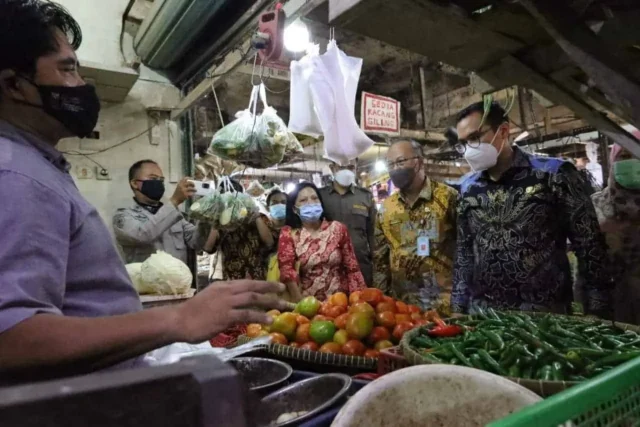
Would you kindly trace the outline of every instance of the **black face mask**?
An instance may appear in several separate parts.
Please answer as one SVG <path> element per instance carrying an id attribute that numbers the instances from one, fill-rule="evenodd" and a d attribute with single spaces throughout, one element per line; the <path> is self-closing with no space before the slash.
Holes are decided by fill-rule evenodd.
<path id="1" fill-rule="evenodd" d="M 165 190 L 164 182 L 157 180 L 144 180 L 140 189 L 140 193 L 152 200 L 159 201 L 163 197 Z"/>
<path id="2" fill-rule="evenodd" d="M 100 102 L 94 87 L 90 85 L 86 85 L 74 87 L 39 85 L 27 78 L 24 79 L 28 81 L 38 89 L 42 102 L 42 106 L 23 101 L 17 101 L 41 109 L 65 126 L 73 135 L 82 138 L 89 136 L 93 131 L 97 123 L 100 110 Z"/>
<path id="3" fill-rule="evenodd" d="M 415 178 L 416 174 L 415 168 L 405 168 L 401 169 L 395 169 L 390 171 L 390 177 L 394 186 L 400 190 L 404 190 L 408 188 L 413 182 Z"/>

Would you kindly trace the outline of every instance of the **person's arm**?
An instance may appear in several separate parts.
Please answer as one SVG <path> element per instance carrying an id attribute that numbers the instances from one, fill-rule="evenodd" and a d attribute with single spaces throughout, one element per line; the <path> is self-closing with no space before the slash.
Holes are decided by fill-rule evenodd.
<path id="1" fill-rule="evenodd" d="M 370 199 L 371 206 L 369 210 L 369 220 L 367 224 L 367 235 L 369 243 L 369 247 L 372 261 L 373 259 L 376 246 L 376 239 L 375 235 L 376 233 L 376 229 L 377 211 L 375 201 L 372 194 Z"/>
<path id="2" fill-rule="evenodd" d="M 165 205 L 160 208 L 156 214 L 149 217 L 142 213 L 136 213 L 129 210 L 119 210 L 113 218 L 113 227 L 116 239 L 119 243 L 130 243 L 149 244 L 156 240 L 171 227 L 183 220 L 183 216 L 177 208 L 172 205 Z"/>
<path id="3" fill-rule="evenodd" d="M 612 310 L 612 294 L 614 286 L 609 273 L 606 242 L 599 225 L 593 204 L 584 187 L 582 178 L 573 165 L 567 163 L 553 176 L 551 184 L 560 207 L 560 216 L 568 231 L 568 237 L 578 260 L 579 274 L 582 279 L 582 286 L 585 293 L 584 297 L 586 301 L 585 314 L 591 314 L 610 319 Z"/>
<path id="4" fill-rule="evenodd" d="M 220 234 L 218 230 L 211 228 L 211 230 L 204 245 L 203 250 L 206 252 L 211 254 L 216 252 L 219 248 L 218 249 L 218 244 L 220 236 Z"/>
<path id="5" fill-rule="evenodd" d="M 263 313 L 245 310 L 245 307 L 265 307 L 284 306 L 276 299 L 261 293 L 283 291 L 282 285 L 259 282 L 243 282 L 213 287 L 204 291 L 182 305 L 155 309 L 119 316 L 91 318 L 72 317 L 63 315 L 69 247 L 73 230 L 71 226 L 72 211 L 70 205 L 61 197 L 48 188 L 21 175 L 0 172 L 0 200 L 12 200 L 0 209 L 0 230 L 4 231 L 0 248 L 0 373 L 5 377 L 27 373 L 44 375 L 49 372 L 76 374 L 88 372 L 115 364 L 175 341 L 203 342 L 233 323 L 268 320 Z"/>
<path id="6" fill-rule="evenodd" d="M 366 289 L 365 281 L 355 254 L 354 248 L 346 226 L 339 222 L 340 243 L 340 247 L 342 258 L 342 262 L 345 269 L 347 283 L 350 292 Z"/>
<path id="7" fill-rule="evenodd" d="M 292 236 L 293 230 L 289 227 L 284 227 L 281 231 L 278 248 L 278 265 L 280 273 L 280 281 L 285 284 L 292 299 L 296 302 L 301 299 L 301 293 L 298 285 L 299 279 L 298 271 L 296 269 L 296 262 L 297 260 L 294 241 Z"/>
<path id="8" fill-rule="evenodd" d="M 465 313 L 469 310 L 470 290 L 470 285 L 473 279 L 474 263 L 473 240 L 473 236 L 469 228 L 467 216 L 466 205 L 462 197 L 458 197 L 458 202 L 456 254 L 454 263 L 453 282 L 451 298 L 451 312 L 459 314 Z"/>
<path id="9" fill-rule="evenodd" d="M 264 217 L 260 216 L 256 220 L 256 227 L 257 227 L 260 239 L 265 246 L 269 249 L 273 248 L 275 244 L 275 240 L 274 240 L 272 232 L 266 221 Z"/>

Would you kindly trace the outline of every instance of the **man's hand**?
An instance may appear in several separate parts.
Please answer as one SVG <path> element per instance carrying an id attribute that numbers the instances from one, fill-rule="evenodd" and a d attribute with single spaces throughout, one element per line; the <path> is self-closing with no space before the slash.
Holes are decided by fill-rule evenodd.
<path id="1" fill-rule="evenodd" d="M 264 311 L 260 311 L 255 307 L 267 310 L 274 309 L 285 310 L 288 306 L 286 302 L 273 295 L 265 295 L 283 292 L 285 288 L 283 284 L 246 280 L 219 282 L 208 287 L 188 301 L 176 307 L 175 312 L 176 317 L 175 321 L 176 341 L 198 343 L 208 340 L 233 325 L 240 323 L 256 323 L 269 324 L 272 320 Z"/>
<path id="2" fill-rule="evenodd" d="M 185 177 L 178 183 L 174 192 L 170 200 L 173 205 L 177 207 L 183 203 L 186 199 L 195 195 L 196 191 L 195 185 L 191 181 L 190 183 L 191 178 Z"/>

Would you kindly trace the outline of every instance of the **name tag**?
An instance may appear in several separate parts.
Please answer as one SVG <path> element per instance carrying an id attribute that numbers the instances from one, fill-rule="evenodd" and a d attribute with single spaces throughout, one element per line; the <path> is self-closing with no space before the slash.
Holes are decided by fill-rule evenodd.
<path id="1" fill-rule="evenodd" d="M 363 205 L 355 204 L 353 206 L 354 209 L 367 210 L 367 207 Z"/>
<path id="2" fill-rule="evenodd" d="M 419 256 L 426 257 L 430 256 L 430 241 L 428 237 L 424 235 L 422 235 L 418 237 L 417 242 L 417 255 Z"/>

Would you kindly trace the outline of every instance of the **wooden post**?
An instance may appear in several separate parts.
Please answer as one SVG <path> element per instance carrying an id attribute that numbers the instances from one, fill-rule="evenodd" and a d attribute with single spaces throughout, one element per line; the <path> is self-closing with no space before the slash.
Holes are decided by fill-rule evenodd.
<path id="1" fill-rule="evenodd" d="M 602 168 L 603 183 L 603 187 L 607 186 L 610 168 L 609 153 L 608 146 L 610 142 L 610 139 L 601 133 L 599 133 L 598 143 L 599 147 L 599 162 Z"/>

